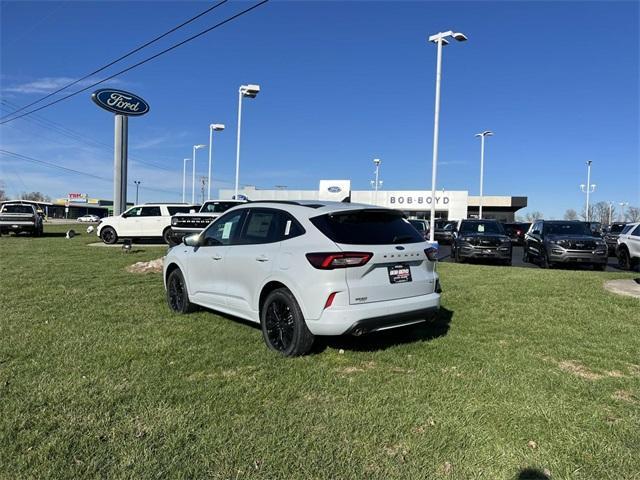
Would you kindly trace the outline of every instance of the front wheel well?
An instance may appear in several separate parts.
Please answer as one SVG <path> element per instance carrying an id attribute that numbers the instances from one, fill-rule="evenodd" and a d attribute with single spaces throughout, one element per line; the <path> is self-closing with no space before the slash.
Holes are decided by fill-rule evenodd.
<path id="1" fill-rule="evenodd" d="M 165 278 L 165 282 L 167 281 L 169 276 L 174 270 L 179 269 L 179 267 L 177 264 L 173 263 L 167 267 L 166 272 Z"/>

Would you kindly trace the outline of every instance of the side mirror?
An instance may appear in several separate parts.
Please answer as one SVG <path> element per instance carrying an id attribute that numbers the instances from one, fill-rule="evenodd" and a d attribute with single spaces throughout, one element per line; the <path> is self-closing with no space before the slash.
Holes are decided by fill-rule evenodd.
<path id="1" fill-rule="evenodd" d="M 183 244 L 187 246 L 195 247 L 199 246 L 201 242 L 200 239 L 200 235 L 199 233 L 196 233 L 183 237 Z"/>

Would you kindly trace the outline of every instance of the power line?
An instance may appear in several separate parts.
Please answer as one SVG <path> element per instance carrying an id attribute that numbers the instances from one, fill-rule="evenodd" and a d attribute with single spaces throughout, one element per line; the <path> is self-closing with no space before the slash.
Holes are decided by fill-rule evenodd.
<path id="1" fill-rule="evenodd" d="M 74 169 L 37 159 L 32 157 L 1 149 L 0 150 L 0 154 L 2 154 L 17 159 L 29 162 L 43 165 L 65 171 L 71 173 L 85 176 L 104 181 L 111 182 L 114 180 L 111 178 L 104 177 Z M 144 187 L 148 190 L 171 194 L 177 196 L 179 192 L 175 191 L 150 187 Z M 133 185 L 133 183 L 129 181 L 128 185 Z"/>
<path id="2" fill-rule="evenodd" d="M 77 91 L 60 98 L 44 105 L 11 118 L 1 121 L 0 125 L 7 123 L 31 114 L 58 103 L 94 87 L 142 65 L 183 45 L 213 30 L 218 28 L 231 21 L 251 11 L 268 2 L 270 0 L 263 0 L 258 3 L 194 35 L 160 52 L 114 74 Z"/>
<path id="3" fill-rule="evenodd" d="M 139 46 L 118 58 L 86 75 L 71 82 L 31 103 L 20 108 L 2 117 L 2 119 L 9 117 L 26 109 L 52 96 L 57 94 L 78 83 L 110 67 L 124 59 L 136 53 L 161 39 L 185 26 L 222 5 L 229 0 L 221 0 L 216 4 L 208 8 L 195 16 L 176 26 L 140 46 Z"/>

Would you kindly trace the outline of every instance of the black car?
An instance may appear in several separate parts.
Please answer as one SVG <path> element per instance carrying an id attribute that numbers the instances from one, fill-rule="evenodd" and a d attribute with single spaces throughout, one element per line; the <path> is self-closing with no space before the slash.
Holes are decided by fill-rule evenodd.
<path id="1" fill-rule="evenodd" d="M 608 247 L 608 255 L 615 255 L 617 244 L 617 240 L 620 234 L 623 230 L 627 223 L 613 223 L 607 227 L 603 237 Z"/>
<path id="2" fill-rule="evenodd" d="M 526 233 L 529 229 L 532 223 L 520 222 L 516 222 L 514 223 L 504 223 L 503 227 L 506 233 L 511 239 L 512 243 L 515 245 L 524 245 L 524 238 Z"/>
<path id="3" fill-rule="evenodd" d="M 434 240 L 441 244 L 447 244 L 452 243 L 453 239 L 453 234 L 455 230 L 455 223 L 447 220 L 436 219 L 434 223 Z"/>
<path id="4" fill-rule="evenodd" d="M 468 220 L 462 220 L 454 236 L 454 240 L 452 244 L 452 257 L 457 262 L 461 262 L 467 259 L 485 259 L 496 260 L 507 265 L 511 265 L 512 259 L 512 247 L 510 238 L 507 235 L 501 224 L 493 220 Z"/>
<path id="5" fill-rule="evenodd" d="M 603 239 L 594 235 L 586 222 L 576 221 L 557 221 L 537 220 L 525 236 L 524 257 L 524 262 L 538 262 L 542 268 L 549 268 L 557 263 L 582 263 L 591 264 L 595 269 L 602 270 L 606 269 L 608 258 L 607 245 Z"/>

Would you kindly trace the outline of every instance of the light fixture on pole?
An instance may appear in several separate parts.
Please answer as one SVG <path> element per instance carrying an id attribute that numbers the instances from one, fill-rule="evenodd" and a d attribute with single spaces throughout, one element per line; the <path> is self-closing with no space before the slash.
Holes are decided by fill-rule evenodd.
<path id="1" fill-rule="evenodd" d="M 186 203 L 185 193 L 186 187 L 186 163 L 192 160 L 189 158 L 184 158 L 183 161 L 183 174 L 182 195 L 182 203 Z"/>
<path id="2" fill-rule="evenodd" d="M 484 153 L 485 137 L 494 135 L 493 132 L 487 130 L 481 133 L 474 135 L 481 138 L 481 151 L 480 174 L 480 187 L 479 210 L 479 219 L 482 219 L 483 215 L 482 213 L 483 205 L 483 187 L 484 165 Z"/>
<path id="3" fill-rule="evenodd" d="M 234 197 L 236 200 L 238 196 L 239 178 L 240 150 L 241 117 L 242 111 L 242 97 L 255 98 L 260 91 L 260 85 L 249 84 L 240 86 L 238 93 L 238 112 L 237 135 L 236 163 L 235 182 L 235 190 Z"/>
<path id="4" fill-rule="evenodd" d="M 192 155 L 192 198 L 191 200 L 192 204 L 195 204 L 195 182 L 196 160 L 196 150 L 206 147 L 207 145 L 202 144 L 198 144 L 193 146 Z"/>
<path id="5" fill-rule="evenodd" d="M 141 181 L 134 180 L 134 184 L 136 185 L 136 199 L 135 204 L 138 205 L 139 201 L 139 186 L 141 183 Z"/>
<path id="6" fill-rule="evenodd" d="M 428 41 L 437 44 L 437 58 L 435 100 L 434 127 L 433 149 L 432 170 L 432 185 L 431 200 L 430 223 L 430 241 L 434 242 L 435 224 L 435 199 L 436 181 L 437 167 L 438 145 L 439 123 L 440 97 L 441 70 L 442 60 L 442 47 L 449 43 L 446 37 L 451 37 L 460 42 L 468 40 L 465 35 L 458 32 L 448 31 L 438 33 L 429 37 Z"/>
<path id="7" fill-rule="evenodd" d="M 627 202 L 619 202 L 619 206 L 621 207 L 620 216 L 620 221 L 623 222 L 625 221 L 624 208 L 630 204 Z"/>
<path id="8" fill-rule="evenodd" d="M 374 189 L 374 205 L 377 205 L 378 197 L 378 192 L 379 188 L 381 188 L 383 183 L 379 178 L 379 169 L 381 164 L 381 160 L 376 158 L 373 162 L 375 166 L 375 180 L 370 182 L 372 185 Z"/>
<path id="9" fill-rule="evenodd" d="M 589 199 L 590 193 L 594 192 L 596 188 L 596 184 L 590 184 L 591 169 L 592 161 L 590 160 L 586 162 L 587 166 L 587 184 L 581 184 L 580 187 L 581 191 L 586 194 L 586 206 L 585 217 L 587 222 L 591 221 L 590 220 Z"/>
<path id="10" fill-rule="evenodd" d="M 212 160 L 213 138 L 213 131 L 221 131 L 225 129 L 225 125 L 221 124 L 210 124 L 209 129 L 209 156 L 208 161 L 209 159 L 208 168 L 208 185 L 207 200 L 211 200 L 211 185 L 212 181 L 211 180 Z"/>

